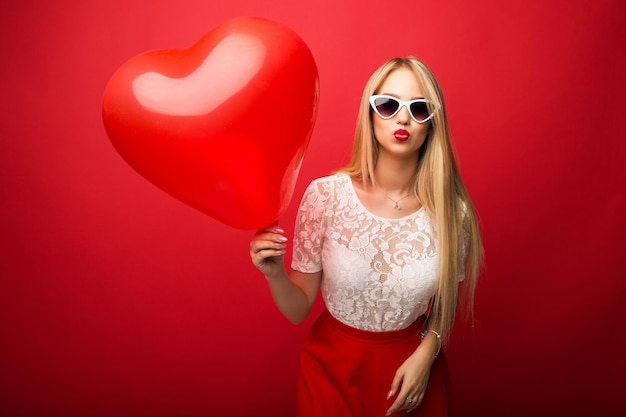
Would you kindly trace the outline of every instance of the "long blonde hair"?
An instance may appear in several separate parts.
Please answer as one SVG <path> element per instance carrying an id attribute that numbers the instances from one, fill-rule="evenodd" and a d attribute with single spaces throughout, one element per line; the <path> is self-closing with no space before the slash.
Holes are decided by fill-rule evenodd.
<path id="1" fill-rule="evenodd" d="M 422 85 L 425 97 L 432 105 L 434 113 L 428 135 L 420 150 L 414 184 L 414 193 L 434 220 L 439 252 L 438 281 L 429 314 L 429 327 L 439 329 L 443 337 L 449 335 L 459 304 L 459 275 L 465 273 L 462 291 L 468 310 L 472 312 L 472 307 L 476 282 L 482 260 L 482 246 L 476 213 L 459 173 L 446 115 L 443 95 L 438 82 L 427 66 L 415 57 L 410 56 L 405 58 L 394 58 L 384 64 L 370 77 L 363 91 L 358 117 L 350 165 L 340 170 L 365 184 L 374 182 L 374 174 L 379 152 L 379 145 L 374 134 L 369 97 L 377 93 L 381 85 L 393 71 L 402 68 L 410 69 Z M 463 254 L 465 258 L 460 266 Z"/>

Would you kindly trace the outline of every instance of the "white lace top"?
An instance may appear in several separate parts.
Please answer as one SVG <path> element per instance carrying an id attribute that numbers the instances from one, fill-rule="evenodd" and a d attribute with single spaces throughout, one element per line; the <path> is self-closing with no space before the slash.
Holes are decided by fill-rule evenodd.
<path id="1" fill-rule="evenodd" d="M 336 174 L 315 180 L 309 185 L 302 199 L 296 220 L 293 247 L 292 269 L 306 273 L 323 272 L 321 291 L 326 307 L 335 318 L 346 324 L 359 329 L 371 331 L 392 331 L 407 327 L 426 311 L 435 290 L 438 258 L 437 243 L 431 220 L 425 209 L 421 209 L 400 219 L 388 219 L 379 217 L 371 213 L 362 205 L 353 187 L 350 177 L 344 174 Z"/>

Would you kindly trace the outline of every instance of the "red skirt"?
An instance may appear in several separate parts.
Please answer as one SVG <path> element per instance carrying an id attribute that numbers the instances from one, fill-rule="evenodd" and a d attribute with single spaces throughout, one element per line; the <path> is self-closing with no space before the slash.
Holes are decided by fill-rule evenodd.
<path id="1" fill-rule="evenodd" d="M 339 322 L 325 309 L 314 324 L 304 342 L 300 356 L 297 397 L 297 417 L 383 417 L 396 398 L 386 399 L 396 372 L 401 365 L 415 350 L 420 343 L 420 334 L 425 319 L 420 319 L 407 328 L 398 331 L 384 332 L 372 332 L 357 329 Z M 442 351 L 431 368 L 429 381 L 423 401 L 412 413 L 408 414 L 403 410 L 393 416 L 448 416 L 449 381 L 445 356 Z"/>

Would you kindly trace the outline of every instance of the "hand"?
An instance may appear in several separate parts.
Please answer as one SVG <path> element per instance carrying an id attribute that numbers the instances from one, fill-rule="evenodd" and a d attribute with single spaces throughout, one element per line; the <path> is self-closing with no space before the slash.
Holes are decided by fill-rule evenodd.
<path id="1" fill-rule="evenodd" d="M 434 358 L 427 349 L 420 349 L 421 345 L 398 369 L 394 378 L 388 397 L 389 399 L 399 391 L 397 398 L 387 412 L 387 416 L 392 414 L 401 410 L 412 411 L 419 406 L 424 397 L 428 382 L 430 371 Z"/>
<path id="2" fill-rule="evenodd" d="M 253 264 L 268 278 L 278 273 L 284 269 L 283 259 L 284 257 L 287 239 L 284 235 L 284 231 L 276 225 L 274 225 L 258 231 L 250 243 L 250 255 Z"/>

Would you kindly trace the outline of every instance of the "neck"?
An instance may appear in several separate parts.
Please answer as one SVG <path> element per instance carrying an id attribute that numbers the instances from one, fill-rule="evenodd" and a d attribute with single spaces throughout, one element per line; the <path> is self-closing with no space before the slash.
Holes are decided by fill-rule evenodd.
<path id="1" fill-rule="evenodd" d="M 414 180 L 417 170 L 417 160 L 412 158 L 408 159 L 387 158 L 381 154 L 378 159 L 376 168 L 374 172 L 376 185 L 387 192 L 392 192 L 400 194 L 407 192 L 413 188 Z"/>

